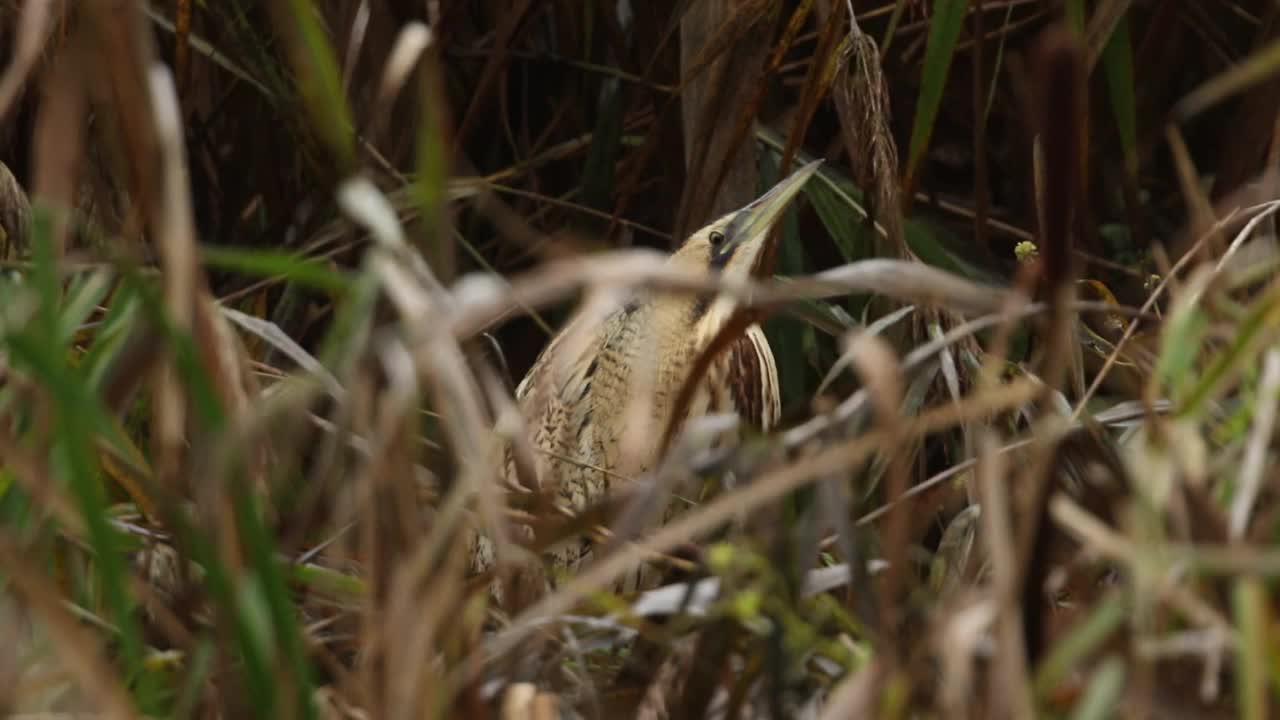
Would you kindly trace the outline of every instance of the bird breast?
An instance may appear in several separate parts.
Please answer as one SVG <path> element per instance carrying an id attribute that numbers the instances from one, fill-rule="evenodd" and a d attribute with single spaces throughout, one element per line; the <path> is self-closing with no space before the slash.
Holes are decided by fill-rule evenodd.
<path id="1" fill-rule="evenodd" d="M 574 322 L 551 341 L 522 381 L 516 394 L 534 452 L 538 486 L 553 490 L 562 509 L 573 514 L 603 500 L 614 483 L 637 477 L 658 463 L 661 439 L 677 397 L 696 361 L 720 329 L 714 324 L 725 307 L 717 301 L 702 310 L 702 318 L 691 318 L 690 307 L 659 303 L 632 303 L 595 325 Z M 714 413 L 737 413 L 744 424 L 767 432 L 779 422 L 780 398 L 776 366 L 769 343 L 760 327 L 754 324 L 712 362 L 675 427 L 677 431 L 691 419 Z M 571 542 L 553 552 L 554 565 L 574 569 L 591 555 L 591 542 Z M 471 548 L 471 569 L 480 572 L 493 566 L 493 544 L 478 534 Z M 513 458 L 509 451 L 505 465 L 509 484 L 516 481 Z M 723 436 L 710 441 L 723 442 L 731 438 Z"/>
<path id="2" fill-rule="evenodd" d="M 557 487 L 563 502 L 577 510 L 600 499 L 614 480 L 636 476 L 652 468 L 659 458 L 661 438 L 680 390 L 696 362 L 722 324 L 718 301 L 692 325 L 688 307 L 654 302 L 629 305 L 619 310 L 584 337 L 572 325 L 551 343 L 523 381 L 517 394 L 538 458 L 540 483 Z M 754 325 L 712 363 L 677 424 L 712 413 L 738 413 L 746 424 L 766 431 L 776 424 L 780 409 L 776 365 L 761 327 Z"/>

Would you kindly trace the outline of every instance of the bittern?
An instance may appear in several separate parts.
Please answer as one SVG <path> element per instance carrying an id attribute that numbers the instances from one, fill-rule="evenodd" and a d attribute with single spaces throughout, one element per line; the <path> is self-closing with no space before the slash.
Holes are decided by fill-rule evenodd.
<path id="1" fill-rule="evenodd" d="M 548 344 L 517 388 L 516 399 L 530 434 L 539 486 L 553 488 L 563 509 L 573 514 L 602 500 L 619 477 L 637 477 L 658 463 L 665 428 L 671 423 L 678 396 L 700 357 L 741 308 L 737 301 L 725 294 L 711 297 L 679 293 L 648 293 L 612 310 L 603 319 L 580 315 Z M 743 424 L 766 432 L 779 422 L 780 392 L 774 356 L 761 326 L 752 324 L 713 358 L 675 427 L 707 414 L 737 414 Z M 770 231 L 821 161 L 808 163 L 751 204 L 719 218 L 690 236 L 667 260 L 669 266 L 745 279 L 761 272 Z M 572 570 L 589 557 L 591 543 L 584 538 L 552 553 L 552 565 Z M 481 538 L 472 565 L 484 570 L 493 563 L 491 544 Z M 645 393 L 648 424 L 630 414 L 637 393 Z M 507 462 L 509 481 L 514 479 L 514 463 Z"/>

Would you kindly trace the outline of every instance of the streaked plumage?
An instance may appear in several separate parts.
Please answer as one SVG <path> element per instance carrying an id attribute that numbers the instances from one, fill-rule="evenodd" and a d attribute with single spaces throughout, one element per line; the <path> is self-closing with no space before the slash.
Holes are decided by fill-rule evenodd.
<path id="1" fill-rule="evenodd" d="M 571 513 L 603 500 L 613 484 L 649 471 L 659 459 L 661 439 L 680 391 L 696 361 L 735 314 L 736 302 L 726 296 L 698 297 L 665 293 L 635 297 L 603 318 L 580 316 L 551 341 L 517 388 L 516 397 L 536 453 L 537 477 L 542 488 L 555 487 L 559 504 Z M 754 325 L 715 358 L 679 422 L 713 413 L 737 413 L 745 424 L 767 432 L 778 423 L 780 396 L 774 355 L 760 326 Z M 757 272 L 770 228 L 818 164 L 812 162 L 744 209 L 728 214 L 693 234 L 668 260 L 671 265 L 744 278 Z M 572 569 L 586 559 L 591 544 L 585 540 L 555 551 L 553 563 Z M 492 563 L 491 547 L 481 540 L 476 563 L 482 568 Z M 514 467 L 508 462 L 509 480 L 514 480 Z"/>

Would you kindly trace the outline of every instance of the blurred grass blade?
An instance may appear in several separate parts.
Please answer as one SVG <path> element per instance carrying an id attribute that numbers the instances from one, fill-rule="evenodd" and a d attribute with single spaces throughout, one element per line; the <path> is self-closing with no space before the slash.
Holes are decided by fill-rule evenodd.
<path id="1" fill-rule="evenodd" d="M 172 356 L 174 367 L 189 397 L 189 408 L 202 431 L 218 432 L 224 427 L 226 420 L 225 409 L 206 370 L 201 363 L 200 354 L 191 334 L 177 327 L 167 313 L 161 296 L 151 284 L 131 273 L 127 273 L 126 277 L 141 300 L 139 306 L 161 332 Z"/>
<path id="2" fill-rule="evenodd" d="M 905 187 L 913 187 L 913 179 L 929 143 L 942 99 L 956 45 L 968 6 L 968 0 L 939 0 L 933 6 L 933 16 L 930 23 L 921 83 L 909 145 Z"/>
<path id="3" fill-rule="evenodd" d="M 1261 580 L 1254 577 L 1243 577 L 1235 582 L 1232 597 L 1238 631 L 1238 644 L 1236 681 L 1238 698 L 1241 706 L 1240 717 L 1246 720 L 1264 720 L 1268 715 L 1268 658 L 1272 655 L 1269 641 L 1273 632 L 1268 610 L 1269 603 L 1267 591 Z"/>
<path id="4" fill-rule="evenodd" d="M 27 0 L 22 3 L 21 17 L 11 40 L 13 57 L 0 77 L 0 118 L 5 117 L 13 101 L 17 99 L 29 74 L 39 62 L 45 41 L 53 24 L 51 20 L 57 5 L 43 0 Z M 14 2 L 6 13 L 12 14 Z"/>
<path id="5" fill-rule="evenodd" d="M 372 262 L 373 253 L 367 253 L 363 264 L 352 283 L 350 291 L 344 301 L 337 306 L 333 320 L 318 352 L 318 357 L 322 365 L 328 368 L 341 380 L 362 351 L 371 328 L 372 318 L 380 292 L 381 284 Z"/>
<path id="6" fill-rule="evenodd" d="M 1178 120 L 1185 121 L 1226 99 L 1264 82 L 1280 71 L 1280 39 L 1202 84 L 1187 95 L 1173 107 L 1172 115 Z"/>
<path id="7" fill-rule="evenodd" d="M 40 328 L 55 329 L 61 326 L 59 315 L 62 299 L 54 251 L 52 210 L 38 205 L 33 211 L 31 234 L 34 264 L 30 275 L 42 302 L 38 315 L 44 322 L 7 337 L 7 345 L 12 361 L 35 377 L 50 396 L 55 414 L 50 442 L 51 464 L 67 483 L 78 503 L 96 561 L 93 566 L 102 596 L 116 626 L 120 630 L 122 657 L 130 684 L 134 685 L 143 711 L 154 711 L 156 699 L 150 677 L 143 667 L 143 646 L 132 599 L 127 589 L 128 577 L 119 549 L 117 533 L 108 521 L 107 501 L 96 466 L 93 448 L 95 429 L 105 427 L 104 416 L 97 398 L 90 389 L 85 375 L 72 372 L 69 366 L 69 351 L 59 334 Z"/>
<path id="8" fill-rule="evenodd" d="M 123 719 L 136 717 L 136 708 L 127 691 L 113 675 L 103 647 L 92 636 L 92 631 L 74 617 L 58 588 L 38 564 L 32 563 L 27 551 L 12 540 L 6 529 L 0 531 L 0 566 L 3 570 L 0 586 L 6 600 L 15 595 L 22 598 L 29 609 L 32 619 L 48 633 L 53 649 L 62 657 L 63 671 L 81 679 L 81 691 L 86 692 L 99 705 L 94 709 L 105 717 Z M 23 648 L 22 632 L 11 626 L 5 629 L 12 632 L 13 637 L 7 637 L 6 655 L 17 656 L 33 648 Z M 23 717 L 24 713 L 14 712 L 9 717 Z M 17 698 L 5 697 L 6 701 L 12 702 Z M 6 611 L 5 620 L 12 617 Z"/>
<path id="9" fill-rule="evenodd" d="M 110 291 L 111 287 L 109 272 L 97 271 L 75 278 L 68 289 L 66 300 L 60 316 L 57 338 L 60 343 L 71 343 L 80 329 L 87 321 Z"/>
<path id="10" fill-rule="evenodd" d="M 282 278 L 301 285 L 335 294 L 345 293 L 350 288 L 350 281 L 343 272 L 329 268 L 320 262 L 297 254 L 273 249 L 239 248 L 228 246 L 204 246 L 201 251 L 204 262 L 212 267 L 268 278 Z"/>
<path id="11" fill-rule="evenodd" d="M 192 525 L 188 516 L 172 512 L 168 518 L 173 531 L 192 558 L 204 571 L 203 583 L 207 588 L 213 604 L 230 626 L 229 636 L 235 643 L 233 647 L 237 650 L 244 690 L 247 695 L 247 705 L 252 708 L 263 718 L 273 717 L 275 695 L 270 662 L 254 629 L 254 623 L 243 599 L 244 591 L 236 587 L 237 579 L 242 585 L 247 581 L 243 577 L 233 579 L 227 564 L 218 555 L 207 535 Z"/>
<path id="12" fill-rule="evenodd" d="M 341 386 L 328 370 L 276 324 L 229 308 L 223 308 L 222 312 L 237 325 L 261 338 L 296 363 L 304 370 L 315 375 L 324 383 L 327 390 L 336 396 L 340 396 L 342 392 Z"/>
<path id="13" fill-rule="evenodd" d="M 271 639 L 283 652 L 288 671 L 287 680 L 295 686 L 295 696 L 288 706 L 293 712 L 281 714 L 263 712 L 263 717 L 300 717 L 309 720 L 317 716 L 312 696 L 312 668 L 306 652 L 306 637 L 298 619 L 286 579 L 285 573 L 276 557 L 273 543 L 262 520 L 262 512 L 255 500 L 256 493 L 249 489 L 243 473 L 234 472 L 232 478 L 240 535 L 259 582 L 248 586 L 261 592 L 270 613 L 270 625 L 274 635 Z"/>
<path id="14" fill-rule="evenodd" d="M 1275 341 L 1280 324 L 1280 282 L 1275 282 L 1254 304 L 1237 323 L 1235 333 L 1228 343 L 1193 379 L 1194 383 L 1179 406 L 1177 414 L 1181 416 L 1198 414 L 1228 388 L 1241 372 L 1255 367 L 1258 350 Z"/>
<path id="15" fill-rule="evenodd" d="M 106 377 L 112 359 L 125 343 L 138 318 L 138 298 L 129 282 L 119 282 L 114 289 L 105 313 L 95 330 L 93 342 L 81 360 L 81 367 L 85 369 L 96 392 L 101 394 L 105 389 L 102 384 Z"/>
<path id="16" fill-rule="evenodd" d="M 1085 4 L 1084 0 L 1067 0 L 1064 4 L 1064 16 L 1068 27 L 1080 40 L 1084 40 L 1086 27 Z"/>
<path id="17" fill-rule="evenodd" d="M 1125 687 L 1126 671 L 1123 661 L 1115 657 L 1107 657 L 1093 674 L 1082 698 L 1078 700 L 1070 718 L 1074 720 L 1105 720 L 1116 716 L 1117 706 L 1122 698 Z"/>
<path id="18" fill-rule="evenodd" d="M 445 110 L 447 106 L 447 95 L 440 71 L 434 40 L 424 53 L 420 68 L 422 105 L 416 139 L 416 177 L 413 184 L 414 198 L 420 211 L 423 236 L 422 252 L 436 276 L 443 282 L 451 280 L 456 272 L 456 251 L 446 206 L 450 195 L 448 150 L 450 146 L 448 120 Z"/>
<path id="19" fill-rule="evenodd" d="M 354 161 L 355 136 L 352 118 L 342 87 L 339 66 L 316 8 L 310 0 L 288 0 L 288 11 L 277 7 L 277 17 L 288 40 L 293 69 L 298 79 L 303 99 L 319 137 L 325 142 L 341 169 L 352 168 Z"/>
<path id="20" fill-rule="evenodd" d="M 1196 375 L 1194 365 L 1204 347 L 1202 341 L 1209 328 L 1209 317 L 1199 301 L 1209 277 L 1204 272 L 1190 278 L 1168 314 L 1161 335 L 1161 349 L 1155 370 L 1154 380 L 1158 380 L 1166 390 L 1162 393 L 1180 406 L 1188 393 Z"/>
<path id="21" fill-rule="evenodd" d="M 1057 688 L 1089 653 L 1101 646 L 1112 633 L 1124 623 L 1128 615 L 1130 604 L 1126 596 L 1120 593 L 1113 593 L 1100 603 L 1082 620 L 1054 645 L 1037 670 L 1033 682 L 1037 697 L 1043 698 Z"/>

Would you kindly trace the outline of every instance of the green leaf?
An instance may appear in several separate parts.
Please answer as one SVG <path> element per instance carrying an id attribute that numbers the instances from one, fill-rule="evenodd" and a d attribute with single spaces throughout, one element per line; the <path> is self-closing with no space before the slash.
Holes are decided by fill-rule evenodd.
<path id="1" fill-rule="evenodd" d="M 60 344 L 70 343 L 80 329 L 110 291 L 111 287 L 109 272 L 98 271 L 78 276 L 70 285 L 57 328 L 57 339 Z"/>
<path id="2" fill-rule="evenodd" d="M 1103 51 L 1102 60 L 1111 103 L 1124 156 L 1126 173 L 1136 173 L 1138 157 L 1136 107 L 1132 52 L 1127 16 L 1121 16 Z"/>
<path id="3" fill-rule="evenodd" d="M 138 298 L 130 284 L 122 282 L 116 290 L 107 308 L 106 314 L 94 334 L 94 340 L 81 362 L 80 366 L 86 374 L 95 393 L 99 392 L 111 359 L 123 346 L 138 316 Z"/>
<path id="4" fill-rule="evenodd" d="M 942 98 L 956 44 L 959 37 L 968 5 L 967 0 L 938 0 L 934 6 L 925 53 L 922 79 L 909 147 L 907 171 L 907 176 L 912 178 L 929 143 Z"/>
<path id="5" fill-rule="evenodd" d="M 845 260 L 850 261 L 871 256 L 873 247 L 866 222 L 869 215 L 863 203 L 863 194 L 850 179 L 830 166 L 819 167 L 814 177 L 803 190 Z M 762 170 L 768 168 L 769 172 L 762 172 L 762 179 L 776 177 L 776 170 L 785 142 L 782 137 L 768 128 L 759 127 L 756 135 L 766 151 L 761 157 Z M 801 151 L 796 154 L 795 162 L 800 163 L 812 161 L 813 157 Z M 805 272 L 797 266 L 795 273 Z M 780 250 L 785 253 L 788 247 L 784 245 Z"/>
<path id="6" fill-rule="evenodd" d="M 994 285 L 1002 285 L 1006 280 L 966 260 L 963 254 L 952 249 L 960 246 L 960 241 L 941 224 L 922 217 L 908 219 L 904 223 L 904 238 L 910 250 L 922 261 L 932 266 L 981 282 Z"/>
<path id="7" fill-rule="evenodd" d="M 624 100 L 626 96 L 618 79 L 612 78 L 604 80 L 601 88 L 597 121 L 592 137 L 592 142 L 584 164 L 581 185 L 583 203 L 590 207 L 607 212 L 611 209 L 615 170 L 622 136 Z M 598 225 L 603 221 L 593 221 Z"/>
<path id="8" fill-rule="evenodd" d="M 787 319 L 777 318 L 763 324 L 766 335 L 775 354 L 783 409 L 807 402 L 809 385 L 808 380 L 809 373 L 803 350 L 814 328 Z M 808 263 L 799 234 L 798 223 L 794 208 L 789 208 L 784 214 L 781 223 L 778 252 L 778 272 L 786 276 L 807 273 Z M 778 177 L 778 157 L 767 152 L 760 155 L 760 181 L 766 187 L 771 187 Z"/>
<path id="9" fill-rule="evenodd" d="M 875 256 L 876 240 L 867 222 L 868 213 L 863 203 L 864 194 L 849 178 L 833 167 L 825 166 L 819 169 L 804 191 L 844 259 L 850 262 Z M 951 250 L 962 244 L 940 224 L 921 218 L 908 218 L 904 223 L 905 240 L 913 253 L 926 263 L 990 284 L 1002 284 L 1004 279 L 965 260 L 962 253 Z M 756 134 L 766 152 L 762 157 L 762 163 L 771 163 L 775 166 L 783 145 L 782 139 L 770 130 L 761 127 Z M 796 162 L 807 162 L 812 158 L 804 153 L 798 153 Z M 786 245 L 780 249 L 785 254 Z"/>
<path id="10" fill-rule="evenodd" d="M 828 172 L 820 181 L 809 183 L 805 190 L 812 206 L 840 253 L 843 260 L 849 262 L 873 257 L 874 253 L 865 211 L 861 204 L 862 194 L 847 180 L 835 177 L 835 172 Z M 820 176 L 826 169 L 819 169 Z"/>

